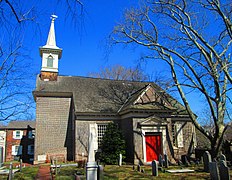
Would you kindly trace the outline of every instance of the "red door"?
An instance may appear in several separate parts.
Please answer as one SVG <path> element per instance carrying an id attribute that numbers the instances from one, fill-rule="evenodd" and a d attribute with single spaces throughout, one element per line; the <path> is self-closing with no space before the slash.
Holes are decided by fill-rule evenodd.
<path id="1" fill-rule="evenodd" d="M 146 154 L 147 162 L 153 161 L 154 160 L 158 160 L 158 158 L 161 153 L 161 135 L 145 135 L 146 147 Z"/>

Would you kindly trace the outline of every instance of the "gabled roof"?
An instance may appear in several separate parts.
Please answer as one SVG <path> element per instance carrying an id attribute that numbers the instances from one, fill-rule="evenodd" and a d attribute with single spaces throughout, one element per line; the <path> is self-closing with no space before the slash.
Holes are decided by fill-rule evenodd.
<path id="1" fill-rule="evenodd" d="M 20 120 L 16 121 L 10 121 L 7 126 L 2 127 L 2 128 L 7 129 L 27 129 L 29 127 L 33 129 L 35 129 L 35 121 L 31 121 L 27 120 L 25 121 Z"/>
<path id="2" fill-rule="evenodd" d="M 41 81 L 38 75 L 36 86 L 36 90 L 33 92 L 35 96 L 72 96 L 73 98 L 76 113 L 77 112 L 100 112 L 117 113 L 124 110 L 129 109 L 148 109 L 157 110 L 159 109 L 173 111 L 177 107 L 173 107 L 171 103 L 174 102 L 183 109 L 183 106 L 173 98 L 170 96 L 163 96 L 164 92 L 160 87 L 155 84 L 151 82 L 137 82 L 133 81 L 113 80 L 96 78 L 92 78 L 75 76 L 58 76 L 57 81 Z M 142 100 L 146 94 L 149 89 L 149 96 L 153 96 L 151 101 L 142 102 Z M 162 101 L 166 103 L 161 103 L 161 99 L 169 97 L 168 99 Z M 159 97 L 159 101 L 155 101 L 155 96 Z M 172 102 L 169 102 L 171 98 Z"/>

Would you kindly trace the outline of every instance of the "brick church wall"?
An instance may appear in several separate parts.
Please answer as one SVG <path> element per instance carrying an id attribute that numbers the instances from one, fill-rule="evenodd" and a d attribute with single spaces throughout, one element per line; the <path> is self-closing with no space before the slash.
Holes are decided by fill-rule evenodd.
<path id="1" fill-rule="evenodd" d="M 68 152 L 73 152 L 73 139 L 72 131 L 73 133 L 73 128 L 72 109 L 71 111 L 72 103 L 71 98 L 55 97 L 37 97 L 36 102 L 37 107 L 36 118 L 35 155 L 35 161 L 39 160 L 38 159 L 38 155 L 46 155 L 48 160 L 52 157 L 57 156 L 65 158 L 63 159 L 69 158 Z"/>

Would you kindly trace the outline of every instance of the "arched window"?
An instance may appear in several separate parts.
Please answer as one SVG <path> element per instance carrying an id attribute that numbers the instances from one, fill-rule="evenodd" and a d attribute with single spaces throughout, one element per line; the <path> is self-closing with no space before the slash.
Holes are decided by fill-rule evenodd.
<path id="1" fill-rule="evenodd" d="M 53 67 L 53 58 L 50 54 L 47 59 L 47 67 Z"/>

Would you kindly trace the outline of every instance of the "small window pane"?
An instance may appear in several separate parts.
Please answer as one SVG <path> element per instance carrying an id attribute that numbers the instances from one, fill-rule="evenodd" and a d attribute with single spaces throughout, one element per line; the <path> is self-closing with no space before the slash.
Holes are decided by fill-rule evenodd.
<path id="1" fill-rule="evenodd" d="M 98 124 L 98 147 L 100 147 L 104 134 L 107 128 L 107 124 Z"/>
<path id="2" fill-rule="evenodd" d="M 47 61 L 47 67 L 53 67 L 53 58 L 50 54 L 50 56 L 48 56 Z"/>

